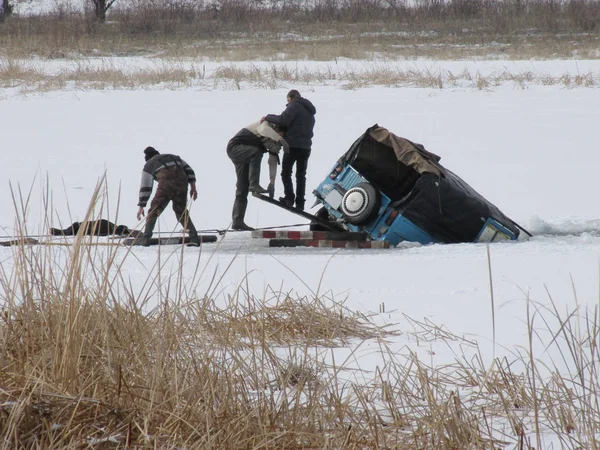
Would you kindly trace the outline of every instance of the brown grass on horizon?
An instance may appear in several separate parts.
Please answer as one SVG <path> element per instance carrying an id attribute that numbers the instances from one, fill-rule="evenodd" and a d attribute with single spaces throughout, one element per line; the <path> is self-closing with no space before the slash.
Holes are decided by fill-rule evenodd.
<path id="1" fill-rule="evenodd" d="M 0 54 L 12 58 L 83 58 L 91 56 L 159 56 L 165 58 L 206 58 L 226 61 L 277 60 L 331 60 L 337 57 L 360 59 L 384 58 L 395 59 L 403 58 L 456 59 L 470 58 L 541 59 L 571 58 L 600 59 L 600 3 L 596 0 L 475 0 L 419 1 L 414 8 L 402 1 L 372 0 L 365 2 L 334 0 L 313 3 L 302 0 L 289 0 L 282 6 L 267 7 L 251 0 L 222 1 L 217 8 L 209 4 L 176 1 L 161 5 L 140 0 L 132 3 L 118 3 L 110 9 L 106 23 L 99 23 L 86 12 L 73 11 L 61 5 L 41 16 L 10 16 L 0 26 Z"/>

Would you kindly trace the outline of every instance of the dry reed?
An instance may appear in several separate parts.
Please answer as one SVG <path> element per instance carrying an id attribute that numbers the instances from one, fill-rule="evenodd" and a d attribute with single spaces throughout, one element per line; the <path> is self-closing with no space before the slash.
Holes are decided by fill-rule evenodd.
<path id="1" fill-rule="evenodd" d="M 473 73 L 466 69 L 456 73 L 443 69 L 431 70 L 404 69 L 391 63 L 365 63 L 360 66 L 336 63 L 314 67 L 299 67 L 285 63 L 257 64 L 229 64 L 217 66 L 214 70 L 207 71 L 205 65 L 183 60 L 175 61 L 154 59 L 148 68 L 141 67 L 125 70 L 115 66 L 118 61 L 105 58 L 99 66 L 79 61 L 69 64 L 62 64 L 60 69 L 51 70 L 41 63 L 0 58 L 0 87 L 16 89 L 23 93 L 74 88 L 82 90 L 113 89 L 187 89 L 191 87 L 206 89 L 239 89 L 253 88 L 274 89 L 291 84 L 311 86 L 317 83 L 338 86 L 343 89 L 351 90 L 372 86 L 432 88 L 432 89 L 461 88 L 484 90 L 493 90 L 505 83 L 521 89 L 531 85 L 555 85 L 567 88 L 596 87 L 600 81 L 598 75 L 591 72 L 572 74 L 568 72 L 554 76 L 543 73 L 501 71 L 487 74 Z"/>
<path id="2" fill-rule="evenodd" d="M 400 331 L 375 325 L 373 318 L 350 310 L 327 296 L 300 297 L 268 288 L 261 300 L 252 296 L 247 278 L 223 301 L 214 300 L 210 293 L 220 289 L 220 280 L 214 277 L 206 294 L 200 295 L 190 288 L 205 274 L 198 265 L 193 277 L 182 276 L 186 250 L 160 251 L 141 288 L 134 288 L 122 272 L 132 248 L 92 246 L 95 238 L 79 235 L 70 247 L 14 246 L 11 260 L 0 263 L 0 433 L 3 448 L 22 449 L 105 448 L 356 448 L 440 449 L 539 448 L 549 439 L 567 448 L 597 449 L 600 412 L 598 366 L 600 342 L 598 310 L 580 315 L 575 311 L 562 315 L 551 298 L 548 306 L 528 300 L 529 341 L 524 349 L 514 349 L 512 360 L 483 357 L 476 344 L 432 323 L 406 318 L 413 330 Z M 394 351 L 390 343 L 401 338 L 418 343 L 458 343 L 464 352 L 446 366 L 427 365 L 414 350 Z M 380 363 L 369 372 L 354 363 L 364 342 L 376 343 Z M 26 237 L 25 218 L 31 195 L 13 191 L 19 231 Z M 101 181 L 94 194 L 85 218 L 108 213 Z M 174 273 L 165 272 L 166 261 L 176 261 Z M 535 349 L 555 357 L 540 359 Z"/>

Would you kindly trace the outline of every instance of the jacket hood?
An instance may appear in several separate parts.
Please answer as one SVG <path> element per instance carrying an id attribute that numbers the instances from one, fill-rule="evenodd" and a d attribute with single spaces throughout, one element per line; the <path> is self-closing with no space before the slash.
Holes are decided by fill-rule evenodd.
<path id="1" fill-rule="evenodd" d="M 302 98 L 295 100 L 295 101 L 299 103 L 305 108 L 313 115 L 317 114 L 316 113 L 316 109 L 314 105 L 307 99 L 303 97 Z"/>

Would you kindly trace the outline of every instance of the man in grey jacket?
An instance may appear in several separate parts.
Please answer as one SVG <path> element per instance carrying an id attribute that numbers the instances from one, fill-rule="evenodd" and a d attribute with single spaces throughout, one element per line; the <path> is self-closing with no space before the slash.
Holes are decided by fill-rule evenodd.
<path id="1" fill-rule="evenodd" d="M 193 200 L 197 200 L 196 180 L 194 171 L 188 164 L 177 155 L 167 154 L 161 154 L 152 147 L 147 147 L 144 151 L 146 162 L 143 169 L 139 197 L 137 219 L 141 220 L 144 215 L 144 211 L 152 191 L 154 180 L 158 181 L 158 186 L 150 206 L 141 245 L 149 246 L 155 225 L 159 217 L 170 201 L 178 221 L 188 231 L 190 239 L 189 245 L 197 246 L 200 244 L 198 234 L 189 216 L 187 208 L 187 186 L 190 185 L 190 196 Z"/>
<path id="2" fill-rule="evenodd" d="M 254 230 L 245 223 L 245 214 L 248 202 L 248 193 L 253 192 L 263 194 L 267 192 L 272 199 L 274 195 L 274 185 L 277 167 L 279 160 L 278 154 L 281 148 L 287 153 L 288 144 L 277 131 L 267 121 L 253 123 L 243 128 L 227 143 L 227 154 L 234 164 L 236 173 L 236 193 L 232 213 L 232 230 Z M 260 167 L 264 153 L 269 153 L 269 178 L 270 182 L 267 189 L 260 187 Z"/>
<path id="3" fill-rule="evenodd" d="M 307 163 L 311 153 L 312 140 L 315 121 L 316 107 L 307 99 L 302 97 L 297 90 L 290 90 L 287 95 L 287 108 L 279 115 L 269 114 L 261 119 L 285 128 L 284 138 L 289 145 L 290 151 L 283 158 L 281 176 L 284 188 L 284 195 L 279 200 L 289 206 L 294 206 L 300 210 L 304 210 L 305 202 L 306 178 Z M 296 167 L 296 190 L 295 195 L 292 179 L 292 174 L 294 163 Z"/>

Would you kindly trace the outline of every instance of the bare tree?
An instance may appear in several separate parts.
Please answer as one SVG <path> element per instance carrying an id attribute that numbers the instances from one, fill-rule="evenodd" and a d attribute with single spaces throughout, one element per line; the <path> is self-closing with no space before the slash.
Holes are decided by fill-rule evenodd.
<path id="1" fill-rule="evenodd" d="M 91 0 L 94 5 L 95 11 L 95 15 L 96 19 L 100 22 L 104 22 L 106 18 L 106 13 L 111 6 L 113 5 L 116 0 Z M 7 1 L 9 0 L 2 0 Z"/>
<path id="2" fill-rule="evenodd" d="M 12 13 L 12 6 L 9 2 L 9 0 L 1 0 L 0 5 L 0 22 L 1 22 Z"/>

